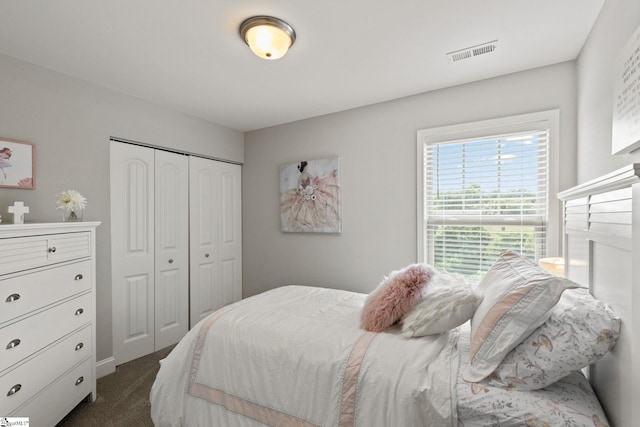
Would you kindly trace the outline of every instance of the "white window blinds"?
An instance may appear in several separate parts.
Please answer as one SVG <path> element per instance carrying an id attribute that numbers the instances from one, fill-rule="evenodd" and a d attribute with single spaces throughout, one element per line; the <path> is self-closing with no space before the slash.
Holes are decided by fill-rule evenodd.
<path id="1" fill-rule="evenodd" d="M 545 128 L 533 128 L 528 130 L 471 139 L 430 143 L 424 143 L 424 236 L 426 261 L 437 268 L 462 274 L 472 283 L 477 282 L 501 253 L 507 250 L 514 250 L 535 260 L 545 256 L 546 247 L 545 238 L 547 223 L 547 188 L 548 142 L 549 130 Z"/>

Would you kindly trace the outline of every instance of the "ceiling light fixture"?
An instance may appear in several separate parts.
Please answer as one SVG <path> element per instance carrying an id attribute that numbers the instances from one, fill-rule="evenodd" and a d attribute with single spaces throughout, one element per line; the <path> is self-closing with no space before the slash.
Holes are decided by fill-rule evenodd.
<path id="1" fill-rule="evenodd" d="M 255 54 L 261 58 L 271 60 L 278 59 L 285 55 L 295 41 L 296 37 L 295 31 L 289 24 L 278 18 L 267 16 L 255 16 L 249 18 L 242 22 L 239 29 L 240 34 L 243 39 Z"/>

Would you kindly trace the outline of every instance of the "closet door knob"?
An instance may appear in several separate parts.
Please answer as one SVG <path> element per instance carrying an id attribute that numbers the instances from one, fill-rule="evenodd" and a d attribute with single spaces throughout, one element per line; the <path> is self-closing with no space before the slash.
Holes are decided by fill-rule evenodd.
<path id="1" fill-rule="evenodd" d="M 21 390 L 21 384 L 16 384 L 8 391 L 7 396 L 11 396 Z"/>
<path id="2" fill-rule="evenodd" d="M 83 275 L 81 274 L 77 274 L 74 278 L 75 281 L 78 281 L 83 279 Z"/>
<path id="3" fill-rule="evenodd" d="M 78 316 L 82 314 L 83 314 L 84 311 L 83 308 L 80 308 L 76 310 L 75 315 Z"/>
<path id="4" fill-rule="evenodd" d="M 5 302 L 9 303 L 12 302 L 16 301 L 20 299 L 20 295 L 15 293 L 10 295 L 6 298 Z"/>
<path id="5" fill-rule="evenodd" d="M 56 251 L 56 247 L 54 246 L 49 248 L 48 247 L 48 252 L 51 253 L 55 253 Z"/>
<path id="6" fill-rule="evenodd" d="M 76 352 L 77 351 L 83 348 L 84 344 L 82 342 L 78 343 L 75 347 Z"/>
<path id="7" fill-rule="evenodd" d="M 211 256 L 210 255 L 209 253 L 205 253 L 205 257 L 207 258 Z"/>
<path id="8" fill-rule="evenodd" d="M 76 386 L 81 384 L 84 380 L 84 378 L 85 377 L 81 376 L 75 381 L 75 384 Z"/>
<path id="9" fill-rule="evenodd" d="M 20 339 L 14 339 L 7 344 L 6 349 L 8 350 L 17 347 L 19 344 L 20 346 L 21 341 Z"/>
<path id="10" fill-rule="evenodd" d="M 173 259 L 169 259 L 168 262 L 170 264 L 171 264 L 175 261 Z"/>

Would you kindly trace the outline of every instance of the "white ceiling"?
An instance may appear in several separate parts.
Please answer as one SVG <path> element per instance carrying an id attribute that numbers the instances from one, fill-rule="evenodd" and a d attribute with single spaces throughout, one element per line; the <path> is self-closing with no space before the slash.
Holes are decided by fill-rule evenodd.
<path id="1" fill-rule="evenodd" d="M 0 53 L 211 121 L 241 131 L 252 130 L 569 60 L 577 57 L 605 0 L 322 0 L 1 0 L 0 5 Z M 238 34 L 238 27 L 244 19 L 254 15 L 271 15 L 286 20 L 297 32 L 297 40 L 287 55 L 279 61 L 265 61 L 253 55 Z M 492 53 L 456 62 L 448 60 L 446 53 L 497 39 L 499 47 Z"/>

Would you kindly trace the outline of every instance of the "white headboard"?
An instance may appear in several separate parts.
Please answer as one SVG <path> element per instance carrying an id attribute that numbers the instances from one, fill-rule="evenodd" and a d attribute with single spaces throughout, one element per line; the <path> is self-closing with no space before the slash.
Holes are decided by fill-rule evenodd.
<path id="1" fill-rule="evenodd" d="M 633 164 L 609 174 L 562 192 L 558 196 L 564 203 L 564 252 L 566 277 L 588 287 L 595 297 L 609 304 L 622 319 L 621 335 L 613 351 L 590 369 L 590 380 L 607 414 L 612 426 L 621 427 L 640 425 L 640 164 Z"/>

